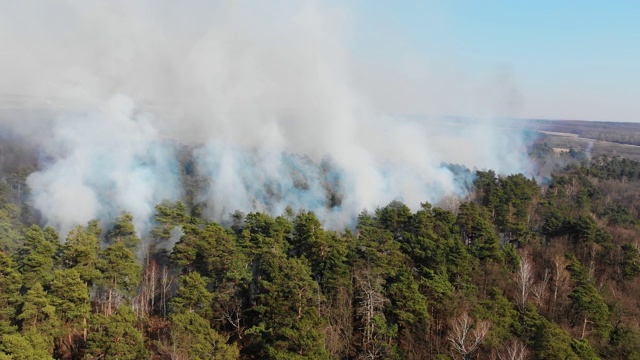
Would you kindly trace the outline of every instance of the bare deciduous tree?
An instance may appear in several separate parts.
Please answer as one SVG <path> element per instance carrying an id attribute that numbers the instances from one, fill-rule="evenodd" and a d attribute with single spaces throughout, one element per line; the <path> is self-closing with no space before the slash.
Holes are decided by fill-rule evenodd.
<path id="1" fill-rule="evenodd" d="M 155 299 L 158 294 L 158 281 L 160 277 L 159 271 L 159 267 L 156 261 L 148 258 L 147 259 L 143 272 L 142 282 L 141 280 L 139 293 L 134 300 L 134 306 L 137 316 L 148 316 L 153 310 L 155 306 Z"/>
<path id="2" fill-rule="evenodd" d="M 518 287 L 518 293 L 517 302 L 519 307 L 521 311 L 524 311 L 530 293 L 534 282 L 534 278 L 533 263 L 530 256 L 527 252 L 522 252 L 520 264 L 516 272 L 515 276 L 515 280 Z"/>
<path id="3" fill-rule="evenodd" d="M 376 320 L 376 317 L 381 315 L 381 311 L 388 300 L 384 295 L 384 279 L 378 275 L 372 273 L 370 269 L 366 268 L 355 272 L 354 276 L 356 288 L 359 291 L 357 296 L 358 302 L 356 312 L 362 320 L 362 340 L 363 358 L 368 359 L 378 359 L 383 353 L 382 345 L 378 339 L 379 331 Z"/>
<path id="4" fill-rule="evenodd" d="M 160 306 L 162 310 L 163 317 L 167 317 L 167 301 L 169 293 L 174 282 L 174 277 L 167 266 L 163 266 L 160 271 Z"/>
<path id="5" fill-rule="evenodd" d="M 497 354 L 497 358 L 500 360 L 525 360 L 529 358 L 529 352 L 524 342 L 518 339 L 515 339 L 505 343 L 503 347 Z"/>
<path id="6" fill-rule="evenodd" d="M 221 320 L 227 321 L 235 330 L 237 337 L 241 339 L 246 327 L 243 323 L 244 317 L 243 319 L 242 299 L 237 293 L 238 290 L 234 284 L 227 284 L 226 290 L 219 289 L 220 293 L 216 298 L 218 309 L 221 315 Z"/>
<path id="7" fill-rule="evenodd" d="M 573 176 L 571 183 L 565 185 L 565 190 L 568 196 L 569 195 L 571 197 L 575 196 L 578 192 L 580 188 L 579 184 L 576 178 L 574 177 Z"/>
<path id="8" fill-rule="evenodd" d="M 445 210 L 451 211 L 452 212 L 456 215 L 457 215 L 459 206 L 462 202 L 462 199 L 458 196 L 454 194 L 448 194 L 450 195 L 445 195 L 441 201 L 437 204 L 437 206 Z"/>
<path id="9" fill-rule="evenodd" d="M 551 312 L 555 313 L 556 309 L 559 289 L 565 286 L 569 279 L 569 274 L 566 268 L 568 262 L 564 256 L 558 254 L 553 258 L 554 266 L 554 288 L 552 304 Z"/>
<path id="10" fill-rule="evenodd" d="M 459 354 L 463 360 L 467 360 L 472 358 L 473 354 L 488 334 L 491 324 L 489 321 L 475 321 L 466 311 L 464 313 L 452 321 L 450 325 L 450 330 L 448 339 L 454 351 Z"/>
<path id="11" fill-rule="evenodd" d="M 550 272 L 549 269 L 545 269 L 545 272 L 541 281 L 537 283 L 533 286 L 531 291 L 535 302 L 538 306 L 542 306 L 544 304 L 547 297 L 547 292 L 548 284 L 550 276 Z"/>
<path id="12" fill-rule="evenodd" d="M 325 329 L 325 345 L 332 358 L 346 358 L 348 354 L 353 334 L 353 307 L 352 294 L 346 288 L 341 288 L 337 290 L 335 298 L 323 304 L 320 308 L 323 316 L 327 318 L 328 323 Z"/>

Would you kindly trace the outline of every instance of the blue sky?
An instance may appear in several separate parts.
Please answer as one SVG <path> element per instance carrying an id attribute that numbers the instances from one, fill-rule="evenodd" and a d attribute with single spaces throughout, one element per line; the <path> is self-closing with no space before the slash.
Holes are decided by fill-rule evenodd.
<path id="1" fill-rule="evenodd" d="M 451 98 L 449 107 L 435 108 L 435 113 L 457 113 L 455 96 L 459 93 L 460 113 L 473 116 L 479 106 L 467 104 L 479 102 L 469 89 L 486 89 L 496 82 L 511 89 L 506 93 L 516 96 L 518 105 L 509 111 L 480 112 L 484 115 L 620 121 L 640 121 L 640 1 L 508 1 L 504 0 L 482 1 L 361 1 L 354 2 L 351 11 L 353 56 L 387 71 L 405 73 L 406 81 L 411 82 L 414 71 L 429 73 L 430 85 L 415 84 L 406 88 L 415 90 L 423 86 L 439 86 Z M 406 108 L 406 112 L 428 112 L 428 108 L 416 106 L 414 111 L 406 102 L 397 109 Z M 491 100 L 495 103 L 505 91 L 499 90 Z M 425 95 L 438 91 L 430 89 Z M 406 74 L 407 63 L 410 69 Z"/>

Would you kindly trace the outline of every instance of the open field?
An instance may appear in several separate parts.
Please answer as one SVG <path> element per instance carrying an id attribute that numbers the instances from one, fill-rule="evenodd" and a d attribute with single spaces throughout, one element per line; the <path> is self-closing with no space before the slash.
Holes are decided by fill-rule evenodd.
<path id="1" fill-rule="evenodd" d="M 547 135 L 565 137 L 579 137 L 579 135 L 578 134 L 570 133 L 557 132 L 547 131 L 539 131 L 539 132 Z"/>
<path id="2" fill-rule="evenodd" d="M 598 157 L 602 155 L 623 157 L 640 161 L 640 123 L 627 123 L 607 122 L 548 120 L 528 120 L 525 124 L 525 129 L 539 133 L 538 141 L 547 143 L 557 152 L 573 148 L 577 151 L 583 151 L 594 157 Z"/>

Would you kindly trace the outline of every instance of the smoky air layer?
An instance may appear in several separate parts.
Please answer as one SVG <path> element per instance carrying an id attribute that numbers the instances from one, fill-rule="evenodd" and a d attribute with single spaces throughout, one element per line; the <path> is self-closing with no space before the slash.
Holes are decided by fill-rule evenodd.
<path id="1" fill-rule="evenodd" d="M 351 17 L 347 9 L 314 2 L 279 1 L 275 2 L 147 1 L 82 1 L 44 2 L 43 1 L 0 2 L 0 41 L 7 56 L 0 56 L 1 93 L 4 108 L 38 109 L 38 119 L 27 122 L 2 117 L 2 125 L 38 141 L 42 152 L 40 168 L 28 178 L 33 204 L 47 223 L 64 232 L 91 219 L 106 218 L 125 210 L 131 212 L 141 233 L 148 232 L 155 205 L 165 199 L 173 201 L 185 196 L 179 149 L 188 146 L 193 167 L 202 182 L 196 200 L 206 205 L 205 213 L 215 220 L 225 220 L 234 210 L 282 213 L 287 206 L 315 211 L 328 227 L 338 228 L 352 223 L 353 215 L 399 198 L 414 210 L 424 201 L 437 202 L 447 195 L 464 195 L 466 182 L 442 164 L 446 162 L 509 173 L 526 171 L 527 163 L 520 133 L 495 126 L 489 119 L 462 123 L 434 118 L 388 115 L 382 102 L 372 100 L 350 40 Z M 402 98 L 402 88 L 383 91 Z"/>

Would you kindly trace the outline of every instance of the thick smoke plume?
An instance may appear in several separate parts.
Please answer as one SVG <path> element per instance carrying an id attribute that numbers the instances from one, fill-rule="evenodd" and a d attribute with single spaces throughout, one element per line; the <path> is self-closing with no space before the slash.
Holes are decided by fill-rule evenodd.
<path id="1" fill-rule="evenodd" d="M 62 123 L 55 123 L 50 141 L 45 142 L 43 150 L 50 159 L 42 164 L 43 170 L 32 174 L 27 180 L 33 194 L 33 205 L 42 212 L 49 224 L 65 231 L 74 225 L 83 224 L 95 218 L 114 218 L 123 208 L 132 213 L 139 231 L 146 231 L 146 222 L 154 210 L 154 205 L 160 203 L 164 198 L 175 199 L 180 195 L 177 158 L 170 143 L 159 141 L 157 132 L 146 115 L 135 113 L 133 102 L 126 97 L 116 96 L 97 112 L 69 117 Z"/>
<path id="2" fill-rule="evenodd" d="M 465 193 L 464 180 L 456 177 L 442 161 L 510 173 L 527 169 L 520 136 L 483 120 L 473 123 L 385 114 L 383 105 L 373 101 L 355 70 L 359 65 L 358 55 L 350 51 L 350 11 L 315 2 L 171 1 L 0 1 L 0 42 L 6 55 L 0 56 L 0 94 L 7 108 L 41 109 L 29 125 L 13 117 L 2 122 L 40 142 L 43 155 L 39 170 L 28 178 L 33 203 L 47 223 L 64 231 L 93 218 L 107 218 L 124 209 L 133 213 L 139 232 L 145 233 L 157 202 L 181 199 L 181 168 L 176 156 L 178 143 L 192 147 L 196 171 L 207 183 L 197 200 L 203 202 L 211 219 L 224 220 L 234 211 L 264 210 L 278 215 L 288 206 L 316 211 L 329 227 L 347 226 L 356 214 L 399 198 L 415 210 L 424 201 L 437 202 L 446 195 Z"/>

